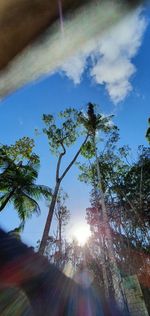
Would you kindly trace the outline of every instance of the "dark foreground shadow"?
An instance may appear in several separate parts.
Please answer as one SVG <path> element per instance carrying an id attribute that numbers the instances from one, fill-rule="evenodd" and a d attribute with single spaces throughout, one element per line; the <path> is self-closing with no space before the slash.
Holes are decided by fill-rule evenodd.
<path id="1" fill-rule="evenodd" d="M 28 247 L 19 240 L 12 236 L 11 236 L 0 229 L 0 316 L 32 316 L 81 316 L 124 316 L 117 308 L 113 302 L 103 302 L 92 287 L 87 288 L 83 288 L 62 273 L 54 266 L 50 264 L 45 257 L 41 256 Z"/>

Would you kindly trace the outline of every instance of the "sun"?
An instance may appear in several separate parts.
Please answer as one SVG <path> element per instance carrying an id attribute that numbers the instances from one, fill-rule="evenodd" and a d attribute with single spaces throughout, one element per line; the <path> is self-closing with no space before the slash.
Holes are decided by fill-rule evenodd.
<path id="1" fill-rule="evenodd" d="M 79 224 L 77 225 L 78 224 L 74 225 L 71 231 L 71 237 L 72 239 L 76 239 L 77 240 L 79 245 L 82 246 L 84 246 L 88 240 L 88 239 L 91 235 L 90 229 L 88 225 L 86 224 Z"/>

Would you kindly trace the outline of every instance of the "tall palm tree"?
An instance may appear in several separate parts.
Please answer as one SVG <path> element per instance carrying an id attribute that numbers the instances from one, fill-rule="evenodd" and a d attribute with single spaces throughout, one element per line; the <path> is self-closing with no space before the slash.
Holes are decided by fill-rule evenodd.
<path id="1" fill-rule="evenodd" d="M 105 200 L 105 196 L 103 190 L 101 176 L 101 172 L 99 164 L 98 152 L 96 140 L 96 131 L 106 132 L 106 133 L 112 130 L 117 130 L 117 126 L 111 126 L 110 121 L 113 116 L 103 116 L 100 114 L 95 115 L 94 108 L 94 104 L 88 103 L 87 117 L 84 117 L 81 113 L 80 117 L 80 121 L 89 132 L 90 134 L 90 142 L 91 142 L 95 157 L 98 181 L 98 185 L 100 196 L 100 204 L 102 208 L 102 223 L 105 228 L 105 238 L 108 250 L 108 254 L 111 272 L 111 274 L 114 290 L 115 297 L 118 304 L 123 313 L 126 312 L 126 305 L 124 299 L 124 295 L 122 291 L 121 284 L 121 279 L 120 274 L 118 270 L 116 261 L 113 248 L 113 244 L 110 229 L 109 222 Z M 104 279 L 105 291 L 106 297 L 108 294 L 108 286 L 107 275 L 105 267 L 103 267 L 103 275 Z M 102 254 L 104 253 L 104 247 L 103 245 Z M 105 265 L 104 261 L 102 265 Z"/>
<path id="2" fill-rule="evenodd" d="M 30 217 L 34 212 L 39 213 L 40 209 L 39 205 L 37 201 L 42 197 L 49 199 L 51 196 L 51 189 L 48 187 L 43 185 L 39 185 L 35 183 L 38 176 L 39 162 L 35 162 L 29 161 L 26 165 L 21 162 L 17 163 L 7 157 L 7 155 L 0 155 L 0 167 L 2 171 L 0 175 L 0 212 L 4 210 L 8 203 L 13 203 L 14 207 L 19 215 L 20 220 L 24 223 L 26 218 Z"/>

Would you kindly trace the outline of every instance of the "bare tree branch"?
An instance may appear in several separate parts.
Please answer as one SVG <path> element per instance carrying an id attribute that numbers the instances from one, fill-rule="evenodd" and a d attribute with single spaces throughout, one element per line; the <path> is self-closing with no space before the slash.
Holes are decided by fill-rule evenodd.
<path id="1" fill-rule="evenodd" d="M 59 173 L 60 169 L 61 161 L 63 157 L 66 153 L 66 150 L 64 145 L 62 141 L 61 144 L 63 151 L 59 156 L 57 164 L 56 173 L 56 182 L 60 181 L 59 180 Z"/>
<path id="2" fill-rule="evenodd" d="M 80 147 L 78 151 L 68 166 L 63 173 L 60 178 L 60 180 L 61 182 L 70 169 L 75 162 L 79 155 L 83 146 L 84 146 L 88 139 L 89 135 L 88 133 L 84 141 Z"/>

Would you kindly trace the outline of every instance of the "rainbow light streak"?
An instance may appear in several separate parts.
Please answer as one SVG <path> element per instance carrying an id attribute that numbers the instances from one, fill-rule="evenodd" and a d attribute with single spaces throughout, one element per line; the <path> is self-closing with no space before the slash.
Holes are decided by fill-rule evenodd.
<path id="1" fill-rule="evenodd" d="M 59 11 L 60 23 L 61 32 L 64 37 L 64 27 L 63 18 L 62 5 L 61 0 L 58 0 L 58 7 Z"/>

